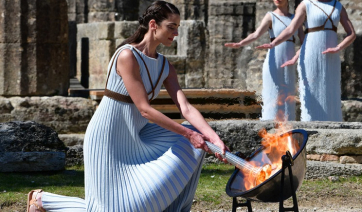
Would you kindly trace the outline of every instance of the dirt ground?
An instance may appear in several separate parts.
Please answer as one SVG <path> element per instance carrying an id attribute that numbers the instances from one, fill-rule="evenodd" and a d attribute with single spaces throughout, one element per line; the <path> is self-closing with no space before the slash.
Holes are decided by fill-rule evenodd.
<path id="1" fill-rule="evenodd" d="M 300 212 L 362 212 L 362 182 L 356 181 L 358 182 L 330 183 L 323 188 L 324 185 L 317 185 L 314 183 L 309 183 L 303 184 L 296 194 L 297 195 L 298 207 Z M 211 211 L 218 212 L 229 212 L 232 208 L 232 198 L 226 195 L 221 197 L 223 203 L 216 207 L 211 204 L 195 201 L 192 210 L 194 212 L 198 211 L 201 212 Z M 252 201 L 251 204 L 253 212 L 275 212 L 279 211 L 279 203 L 265 203 Z M 284 207 L 292 207 L 292 198 L 285 201 Z M 237 208 L 237 212 L 244 212 L 248 211 L 246 207 Z M 245 202 L 245 199 L 239 198 L 237 199 L 241 202 Z"/>
<path id="2" fill-rule="evenodd" d="M 314 183 L 303 182 L 303 184 L 299 191 L 297 191 L 298 206 L 300 212 L 362 212 L 362 182 L 356 181 L 358 182 L 327 183 L 327 186 Z M 221 204 L 215 205 L 211 203 L 199 201 L 195 198 L 191 212 L 230 212 L 232 209 L 232 198 L 226 195 L 220 196 Z M 255 202 L 251 202 L 253 212 L 275 212 L 279 211 L 279 203 L 269 203 Z M 26 201 L 14 204 L 8 206 L 2 205 L 0 211 L 3 212 L 26 212 Z M 290 197 L 285 203 L 284 207 L 290 207 L 292 202 Z M 237 212 L 246 212 L 247 208 L 237 208 Z M 245 201 L 241 198 L 237 198 L 241 201 Z"/>

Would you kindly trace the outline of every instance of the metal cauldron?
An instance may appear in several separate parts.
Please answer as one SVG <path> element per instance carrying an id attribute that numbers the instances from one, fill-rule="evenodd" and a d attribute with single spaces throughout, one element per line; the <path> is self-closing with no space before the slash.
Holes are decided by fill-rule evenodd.
<path id="1" fill-rule="evenodd" d="M 304 179 L 306 171 L 306 152 L 305 148 L 308 137 L 306 130 L 296 129 L 281 135 L 282 136 L 286 134 L 291 137 L 292 142 L 298 142 L 299 148 L 297 152 L 293 157 L 293 165 L 291 166 L 292 172 L 293 188 L 291 188 L 290 178 L 288 168 L 284 169 L 285 176 L 284 179 L 283 191 L 281 191 L 282 168 L 278 171 L 268 179 L 254 188 L 247 190 L 242 186 L 244 177 L 243 173 L 236 168 L 229 180 L 226 186 L 226 193 L 231 197 L 242 197 L 251 200 L 266 202 L 279 202 L 281 199 L 281 194 L 283 193 L 282 199 L 283 201 L 287 199 L 293 195 L 300 187 Z M 249 158 L 258 157 L 258 154 L 261 154 L 263 147 L 261 147 L 252 154 Z"/>

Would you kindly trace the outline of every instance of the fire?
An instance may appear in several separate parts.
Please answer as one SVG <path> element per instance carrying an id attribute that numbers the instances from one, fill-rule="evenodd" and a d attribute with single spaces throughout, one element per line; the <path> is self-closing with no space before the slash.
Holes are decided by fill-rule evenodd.
<path id="1" fill-rule="evenodd" d="M 286 151 L 289 151 L 293 156 L 297 153 L 300 148 L 298 142 L 294 141 L 293 140 L 290 134 L 283 133 L 288 131 L 289 127 L 287 127 L 286 123 L 278 123 L 276 129 L 276 133 L 269 133 L 264 129 L 260 130 L 258 134 L 262 139 L 261 145 L 263 146 L 261 151 L 256 154 L 248 161 L 253 167 L 252 169 L 242 170 L 244 177 L 244 188 L 248 190 L 262 183 L 271 177 L 275 173 L 279 171 L 282 167 L 282 162 L 281 157 L 286 154 Z"/>

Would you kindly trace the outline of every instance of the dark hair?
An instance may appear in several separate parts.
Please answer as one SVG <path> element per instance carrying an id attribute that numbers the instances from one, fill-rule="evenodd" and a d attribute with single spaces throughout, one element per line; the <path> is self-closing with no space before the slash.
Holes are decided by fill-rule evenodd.
<path id="1" fill-rule="evenodd" d="M 140 24 L 137 30 L 132 36 L 128 38 L 120 44 L 117 48 L 118 48 L 126 44 L 136 43 L 140 43 L 143 39 L 145 34 L 147 33 L 149 29 L 148 25 L 151 20 L 154 19 L 158 25 L 160 25 L 162 21 L 168 18 L 169 14 L 176 14 L 180 15 L 178 8 L 174 5 L 170 3 L 163 1 L 155 1 L 149 6 L 143 14 L 142 17 L 139 17 L 139 24 Z"/>

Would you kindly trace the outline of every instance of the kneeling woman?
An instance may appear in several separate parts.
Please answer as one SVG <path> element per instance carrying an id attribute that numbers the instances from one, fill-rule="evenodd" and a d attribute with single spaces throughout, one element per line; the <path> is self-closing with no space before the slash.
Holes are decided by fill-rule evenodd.
<path id="1" fill-rule="evenodd" d="M 201 115 L 187 100 L 178 83 L 175 69 L 162 54 L 156 52 L 156 48 L 161 43 L 166 46 L 170 46 L 178 32 L 180 17 L 178 9 L 172 4 L 162 1 L 155 1 L 145 12 L 139 21 L 140 25 L 136 33 L 128 39 L 117 49 L 108 66 L 108 77 L 104 96 L 89 124 L 85 135 L 84 148 L 85 178 L 85 200 L 79 198 L 62 196 L 38 190 L 30 191 L 28 199 L 28 211 L 90 211 L 94 212 L 145 211 L 190 211 L 197 185 L 205 153 L 208 149 L 205 140 L 215 144 L 225 152 L 227 148 Z M 163 84 L 182 114 L 192 125 L 180 125 L 153 108 L 149 102 L 157 96 Z M 221 155 L 215 154 L 222 161 Z"/>

